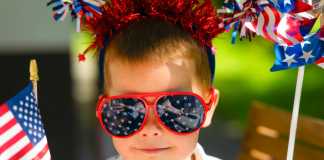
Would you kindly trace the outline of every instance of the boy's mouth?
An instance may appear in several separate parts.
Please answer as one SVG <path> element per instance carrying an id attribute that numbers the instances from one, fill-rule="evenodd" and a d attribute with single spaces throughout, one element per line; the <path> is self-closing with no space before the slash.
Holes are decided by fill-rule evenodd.
<path id="1" fill-rule="evenodd" d="M 144 148 L 138 148 L 138 150 L 144 153 L 149 154 L 155 154 L 160 153 L 169 149 L 170 147 L 163 148 L 153 147 L 146 147 Z"/>

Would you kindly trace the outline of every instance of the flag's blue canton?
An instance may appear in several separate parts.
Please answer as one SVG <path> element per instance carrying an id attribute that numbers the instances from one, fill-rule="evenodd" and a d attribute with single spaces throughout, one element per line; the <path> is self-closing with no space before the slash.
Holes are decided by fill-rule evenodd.
<path id="1" fill-rule="evenodd" d="M 299 44 L 290 47 L 280 46 L 276 44 L 275 45 L 274 47 L 276 56 L 276 60 L 274 66 L 269 70 L 273 72 L 288 69 L 295 68 L 309 64 L 314 62 L 321 58 L 324 54 L 324 41 L 320 40 L 317 36 L 318 31 L 317 33 L 308 38 L 307 38 L 302 42 Z"/>
<path id="2" fill-rule="evenodd" d="M 26 134 L 33 145 L 34 147 L 45 135 L 45 133 L 41 119 L 40 111 L 39 110 L 36 102 L 32 83 L 30 83 L 28 87 L 27 87 L 22 91 L 14 97 L 7 102 L 6 103 L 9 108 L 15 117 L 15 118 L 21 126 Z"/>
<path id="3" fill-rule="evenodd" d="M 270 4 L 276 9 L 281 12 L 288 13 L 292 8 L 293 10 L 294 5 L 296 0 L 269 0 Z"/>

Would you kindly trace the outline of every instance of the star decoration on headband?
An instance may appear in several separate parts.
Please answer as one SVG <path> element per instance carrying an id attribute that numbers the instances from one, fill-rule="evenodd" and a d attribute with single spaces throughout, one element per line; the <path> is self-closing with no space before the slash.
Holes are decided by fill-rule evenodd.
<path id="1" fill-rule="evenodd" d="M 79 61 L 79 62 L 83 61 L 84 62 L 86 58 L 85 57 L 85 53 L 81 54 L 78 55 Z"/>

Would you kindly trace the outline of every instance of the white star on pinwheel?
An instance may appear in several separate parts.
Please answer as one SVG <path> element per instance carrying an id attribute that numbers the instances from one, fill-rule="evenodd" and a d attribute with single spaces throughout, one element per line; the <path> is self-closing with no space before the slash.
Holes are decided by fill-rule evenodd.
<path id="1" fill-rule="evenodd" d="M 168 115 L 168 113 L 165 113 L 166 118 Z"/>
<path id="2" fill-rule="evenodd" d="M 280 7 L 278 4 L 278 0 L 269 0 L 274 3 L 275 7 L 277 6 Z"/>
<path id="3" fill-rule="evenodd" d="M 182 111 L 184 111 L 184 108 L 181 108 Z"/>
<path id="4" fill-rule="evenodd" d="M 110 124 L 114 126 L 114 123 L 112 123 Z"/>
<path id="5" fill-rule="evenodd" d="M 175 119 L 171 119 L 172 123 L 174 120 Z"/>
<path id="6" fill-rule="evenodd" d="M 291 4 L 290 0 L 284 0 L 284 6 L 286 6 L 286 4 L 290 4 L 291 6 Z"/>
<path id="7" fill-rule="evenodd" d="M 184 96 L 184 100 L 187 100 L 187 98 L 188 97 Z"/>
<path id="8" fill-rule="evenodd" d="M 128 130 L 131 128 L 127 127 L 125 128 Z"/>
<path id="9" fill-rule="evenodd" d="M 127 122 L 131 124 L 133 122 L 129 121 Z"/>
<path id="10" fill-rule="evenodd" d="M 20 105 L 22 106 L 23 105 L 23 101 L 20 101 Z"/>
<path id="11" fill-rule="evenodd" d="M 175 102 L 178 104 L 181 102 L 178 100 Z"/>
<path id="12" fill-rule="evenodd" d="M 285 59 L 280 62 L 285 62 L 289 65 L 287 66 L 290 67 L 291 63 L 297 63 L 296 59 L 295 61 L 294 58 L 295 54 L 294 54 L 290 56 L 286 54 L 285 55 Z"/>
<path id="13" fill-rule="evenodd" d="M 179 120 L 181 120 L 181 117 L 178 117 Z"/>
<path id="14" fill-rule="evenodd" d="M 304 41 L 300 43 L 301 45 L 302 50 L 303 49 L 306 43 L 307 44 L 312 44 L 308 41 Z"/>
<path id="15" fill-rule="evenodd" d="M 307 52 L 303 50 L 302 49 L 303 55 L 304 56 L 300 56 L 299 59 L 303 58 L 304 60 L 305 58 L 306 64 L 309 59 L 309 58 L 313 58 L 316 57 L 311 54 L 312 52 L 312 50 L 308 52 Z"/>
<path id="16" fill-rule="evenodd" d="M 121 125 L 119 123 L 118 127 L 121 128 Z"/>

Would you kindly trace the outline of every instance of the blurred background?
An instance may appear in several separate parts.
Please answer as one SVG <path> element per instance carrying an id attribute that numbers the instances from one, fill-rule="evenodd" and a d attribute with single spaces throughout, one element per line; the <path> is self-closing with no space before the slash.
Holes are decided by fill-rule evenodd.
<path id="1" fill-rule="evenodd" d="M 78 54 L 83 52 L 87 45 L 82 43 L 92 40 L 82 34 L 76 33 L 76 25 L 69 16 L 63 21 L 56 22 L 53 18 L 52 6 L 46 7 L 47 1 L 33 0 L 24 1 L 0 0 L 0 104 L 4 103 L 28 85 L 29 77 L 29 65 L 30 59 L 36 59 L 38 64 L 40 80 L 38 84 L 39 104 L 51 154 L 53 160 L 102 160 L 117 154 L 113 146 L 111 138 L 101 127 L 99 122 L 95 115 L 95 108 L 98 97 L 102 92 L 102 86 L 99 73 L 97 60 L 88 54 L 85 62 L 78 63 Z M 235 159 L 241 147 L 241 142 L 251 102 L 255 100 L 271 104 L 291 112 L 293 106 L 298 68 L 276 72 L 269 72 L 275 60 L 275 56 L 273 48 L 273 43 L 260 36 L 253 37 L 250 43 L 246 38 L 241 41 L 237 38 L 235 45 L 231 44 L 231 32 L 220 35 L 213 43 L 217 47 L 216 73 L 214 85 L 220 92 L 220 101 L 214 115 L 213 121 L 211 126 L 200 131 L 199 143 L 203 146 L 207 154 L 226 160 Z M 300 107 L 300 114 L 324 119 L 324 70 L 314 64 L 306 65 Z M 224 1 L 213 0 L 213 4 L 220 7 Z M 319 28 L 319 23 L 315 27 Z"/>

